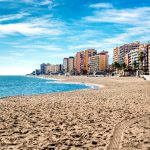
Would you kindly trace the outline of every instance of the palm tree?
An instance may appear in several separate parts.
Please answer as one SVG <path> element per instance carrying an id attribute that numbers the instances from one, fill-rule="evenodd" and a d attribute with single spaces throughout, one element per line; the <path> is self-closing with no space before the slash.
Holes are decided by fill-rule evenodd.
<path id="1" fill-rule="evenodd" d="M 124 70 L 125 68 L 126 70 L 127 65 L 124 63 L 123 62 L 120 66 L 120 68 Z"/>
<path id="2" fill-rule="evenodd" d="M 138 58 L 140 63 L 140 69 L 143 70 L 143 61 L 145 57 L 145 54 L 142 50 L 139 54 Z"/>
<path id="3" fill-rule="evenodd" d="M 129 65 L 125 68 L 127 68 L 127 70 L 132 70 L 133 68 L 133 67 Z"/>
<path id="4" fill-rule="evenodd" d="M 121 66 L 118 62 L 115 62 L 111 65 L 117 70 L 115 71 L 120 70 Z"/>
<path id="5" fill-rule="evenodd" d="M 82 69 L 81 72 L 82 75 L 87 75 L 87 70 L 86 69 Z"/>
<path id="6" fill-rule="evenodd" d="M 133 65 L 134 69 L 136 70 L 139 66 L 139 65 L 136 60 L 135 60 L 132 65 Z"/>

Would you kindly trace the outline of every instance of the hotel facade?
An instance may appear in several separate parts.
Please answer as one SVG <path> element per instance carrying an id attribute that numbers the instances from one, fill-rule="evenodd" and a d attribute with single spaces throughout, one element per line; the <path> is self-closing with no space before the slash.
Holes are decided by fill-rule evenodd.
<path id="1" fill-rule="evenodd" d="M 96 55 L 90 57 L 89 60 L 89 72 L 105 71 L 108 69 L 108 57 L 109 59 L 108 52 L 107 51 L 103 51 L 101 52 Z"/>
<path id="2" fill-rule="evenodd" d="M 93 49 L 88 49 L 84 51 L 84 71 L 85 69 L 88 73 L 89 67 L 89 59 L 92 55 L 93 56 L 97 54 L 97 50 Z"/>

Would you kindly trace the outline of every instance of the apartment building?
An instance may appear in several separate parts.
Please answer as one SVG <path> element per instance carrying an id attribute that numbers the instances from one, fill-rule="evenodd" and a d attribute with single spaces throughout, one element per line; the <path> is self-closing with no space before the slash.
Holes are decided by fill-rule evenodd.
<path id="1" fill-rule="evenodd" d="M 69 73 L 73 73 L 74 71 L 74 57 L 69 57 L 68 60 L 68 71 Z"/>
<path id="2" fill-rule="evenodd" d="M 128 54 L 128 64 L 126 65 L 130 66 L 134 67 L 134 65 L 135 61 L 138 65 L 139 63 L 139 49 L 133 49 L 135 50 L 131 50 Z"/>
<path id="3" fill-rule="evenodd" d="M 64 58 L 63 61 L 64 72 L 67 73 L 69 71 L 68 66 L 68 58 Z"/>
<path id="4" fill-rule="evenodd" d="M 106 71 L 108 67 L 108 58 L 109 60 L 108 52 L 107 51 L 103 51 L 98 54 L 100 57 L 100 65 L 99 68 L 100 66 L 100 71 Z"/>
<path id="5" fill-rule="evenodd" d="M 89 72 L 104 71 L 106 71 L 108 68 L 108 56 L 109 58 L 108 53 L 109 52 L 103 51 L 101 52 L 96 55 L 90 57 L 89 60 Z"/>
<path id="6" fill-rule="evenodd" d="M 80 74 L 83 69 L 84 65 L 84 51 L 80 51 L 82 52 L 77 52 L 75 56 L 75 69 L 77 74 Z"/>
<path id="7" fill-rule="evenodd" d="M 139 48 L 140 44 L 140 42 L 134 42 L 136 43 L 132 43 L 126 44 L 124 45 L 119 47 L 118 57 L 119 61 L 117 61 L 121 64 L 125 62 L 126 54 L 130 53 L 131 50 L 134 50 Z"/>
<path id="8" fill-rule="evenodd" d="M 84 70 L 88 71 L 89 69 L 89 59 L 92 55 L 93 56 L 97 54 L 97 50 L 93 49 L 88 49 L 84 51 Z"/>
<path id="9" fill-rule="evenodd" d="M 119 47 L 116 47 L 113 51 L 113 64 L 115 62 L 119 62 Z"/>

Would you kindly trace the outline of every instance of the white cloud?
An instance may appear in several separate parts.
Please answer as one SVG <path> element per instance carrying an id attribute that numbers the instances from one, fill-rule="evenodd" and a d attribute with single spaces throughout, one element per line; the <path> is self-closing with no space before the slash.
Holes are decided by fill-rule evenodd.
<path id="1" fill-rule="evenodd" d="M 51 0 L 44 0 L 39 4 L 42 5 L 52 5 L 53 3 L 53 1 Z"/>
<path id="2" fill-rule="evenodd" d="M 87 21 L 88 22 L 98 22 L 113 23 L 124 24 L 128 24 L 135 25 L 140 24 L 144 21 L 147 22 L 145 21 L 150 21 L 150 15 L 149 17 L 150 11 L 150 7 L 139 7 L 141 8 L 124 9 L 109 9 L 97 11 L 95 11 L 93 16 L 88 16 L 83 19 Z"/>
<path id="3" fill-rule="evenodd" d="M 22 23 L 2 24 L 0 26 L 0 33 L 4 35 L 15 34 L 19 34 L 17 33 L 27 36 L 43 35 L 59 35 L 63 33 L 60 29 L 52 28 L 52 27 L 50 28 L 46 27 L 35 22 L 36 23 Z"/>
<path id="4" fill-rule="evenodd" d="M 22 2 L 27 3 L 29 3 L 33 5 L 34 6 L 41 6 L 48 5 L 50 9 L 51 8 L 52 8 L 58 5 L 58 3 L 54 3 L 54 1 L 52 0 L 39 0 L 41 1 L 33 0 L 22 0 Z"/>
<path id="5" fill-rule="evenodd" d="M 47 39 L 51 40 L 59 40 L 63 38 L 60 37 L 52 37 Z"/>
<path id="6" fill-rule="evenodd" d="M 32 45 L 15 45 L 14 47 L 22 49 L 26 49 L 39 50 L 43 50 L 52 52 L 53 51 L 63 51 L 64 49 L 55 45 L 44 45 L 34 44 Z"/>
<path id="7" fill-rule="evenodd" d="M 109 54 L 112 58 L 113 53 L 113 49 L 117 46 L 119 46 L 126 43 L 134 42 L 139 41 L 146 42 L 150 40 L 150 26 L 148 25 L 144 27 L 135 27 L 125 28 L 123 32 L 121 33 L 116 34 L 112 35 L 108 35 L 110 36 L 106 38 L 102 38 L 100 37 L 97 39 L 90 40 L 83 42 L 86 44 L 78 44 L 73 46 L 69 46 L 68 49 L 73 50 L 78 50 L 78 51 L 91 48 L 94 48 L 100 51 L 104 49 L 105 50 L 109 51 Z"/>
<path id="8" fill-rule="evenodd" d="M 20 19 L 24 17 L 29 15 L 29 13 L 21 13 L 17 14 L 14 14 L 1 16 L 0 18 L 0 22 L 13 20 Z"/>
<path id="9" fill-rule="evenodd" d="M 114 35 L 111 37 L 107 38 L 102 41 L 104 44 L 104 48 L 107 45 L 111 45 L 112 49 L 116 46 L 121 46 L 119 45 L 131 42 L 139 41 L 148 42 L 146 41 L 150 40 L 150 27 L 148 24 L 147 26 L 139 27 L 132 27 L 124 29 L 124 31 L 122 33 Z"/>
<path id="10" fill-rule="evenodd" d="M 150 21 L 150 15 L 149 17 L 150 11 L 150 7 L 138 7 L 140 8 L 124 9 L 111 9 L 95 11 L 93 16 L 88 16 L 84 18 L 86 23 L 94 23 L 92 22 L 101 23 L 115 23 L 115 28 L 116 30 L 120 28 L 120 24 L 121 26 L 121 30 L 123 30 L 119 33 L 117 33 L 110 35 L 109 33 L 109 37 L 105 38 L 106 39 L 103 38 L 100 40 L 103 45 L 103 47 L 109 48 L 112 50 L 115 46 L 119 46 L 122 44 L 130 42 L 141 41 L 139 40 L 144 41 L 144 38 L 142 37 L 145 37 L 145 41 L 148 41 L 150 38 L 150 25 L 149 27 Z M 100 46 L 97 39 L 97 41 L 97 45 L 95 42 L 95 47 Z M 110 52 L 112 56 L 112 51 L 110 51 Z M 113 31 L 113 28 L 110 29 Z M 81 46 L 82 45 L 78 46 L 81 47 Z"/>
<path id="11" fill-rule="evenodd" d="M 85 44 L 81 44 L 73 46 L 69 46 L 68 49 L 73 50 L 73 49 L 80 50 L 91 49 L 95 48 L 96 49 L 101 49 L 103 47 L 103 43 L 97 42 L 96 40 L 94 41 L 87 41 L 87 43 Z"/>
<path id="12" fill-rule="evenodd" d="M 88 7 L 95 8 L 113 8 L 113 5 L 109 3 L 94 3 L 96 4 L 92 4 Z"/>
<path id="13" fill-rule="evenodd" d="M 55 20 L 52 16 L 51 14 L 37 18 L 33 17 L 27 17 L 26 20 L 19 23 L 12 23 L 4 24 L 0 24 L 0 31 L 1 35 L 17 34 L 21 34 L 27 36 L 39 36 L 37 35 L 43 36 L 56 35 L 60 35 L 64 33 L 65 27 L 64 23 L 60 21 Z M 10 15 L 2 16 L 0 19 L 0 21 L 4 21 L 11 20 L 19 19 L 28 15 L 30 14 L 26 13 L 19 13 L 21 14 Z"/>
<path id="14" fill-rule="evenodd" d="M 23 23 L 20 23 L 16 24 L 10 24 L 0 25 L 0 33 L 3 34 L 10 34 L 19 33 L 25 35 L 37 35 L 41 34 L 46 33 L 45 29 L 37 27 L 33 27 L 32 25 Z"/>

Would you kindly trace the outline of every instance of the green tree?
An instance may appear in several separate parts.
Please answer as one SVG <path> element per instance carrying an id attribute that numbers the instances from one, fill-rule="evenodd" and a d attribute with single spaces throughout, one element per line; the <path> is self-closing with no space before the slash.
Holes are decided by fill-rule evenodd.
<path id="1" fill-rule="evenodd" d="M 140 69 L 143 70 L 143 61 L 145 57 L 145 54 L 142 50 L 139 54 L 138 58 L 140 63 Z"/>
<path id="2" fill-rule="evenodd" d="M 135 60 L 132 65 L 133 65 L 134 69 L 136 70 L 139 66 L 139 65 L 136 60 Z"/>
<path id="3" fill-rule="evenodd" d="M 124 70 L 125 68 L 126 70 L 127 65 L 124 63 L 123 62 L 120 66 L 120 68 Z"/>
<path id="4" fill-rule="evenodd" d="M 81 72 L 82 75 L 87 75 L 87 70 L 86 69 L 82 69 Z"/>
<path id="5" fill-rule="evenodd" d="M 119 70 L 120 70 L 121 66 L 118 62 L 114 62 L 112 65 L 114 69 Z"/>

